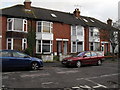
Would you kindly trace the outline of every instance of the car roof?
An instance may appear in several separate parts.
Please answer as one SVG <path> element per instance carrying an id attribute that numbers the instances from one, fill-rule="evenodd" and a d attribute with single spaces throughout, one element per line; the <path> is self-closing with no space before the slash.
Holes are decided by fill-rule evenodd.
<path id="1" fill-rule="evenodd" d="M 20 51 L 12 50 L 0 50 L 0 52 L 6 52 L 4 51 L 11 52 L 18 52 Z"/>

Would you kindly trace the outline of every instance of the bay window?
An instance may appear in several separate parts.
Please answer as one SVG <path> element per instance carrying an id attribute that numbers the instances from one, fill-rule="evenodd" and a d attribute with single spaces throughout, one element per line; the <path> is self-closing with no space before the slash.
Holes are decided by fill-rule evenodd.
<path id="1" fill-rule="evenodd" d="M 42 21 L 37 21 L 37 32 L 40 32 L 44 33 L 42 32 L 48 33 L 52 33 L 53 25 L 53 23 L 52 22 Z"/>
<path id="2" fill-rule="evenodd" d="M 18 18 L 8 18 L 7 21 L 7 31 L 12 31 L 23 32 L 27 32 L 27 20 Z"/>
<path id="3" fill-rule="evenodd" d="M 37 51 L 37 53 L 51 53 L 52 51 L 52 41 L 50 40 L 37 40 L 36 44 L 37 46 L 36 45 Z"/>
<path id="4" fill-rule="evenodd" d="M 71 33 L 72 31 L 71 35 L 75 36 L 78 35 L 83 36 L 83 29 L 85 29 L 81 26 L 72 26 L 72 30 Z"/>

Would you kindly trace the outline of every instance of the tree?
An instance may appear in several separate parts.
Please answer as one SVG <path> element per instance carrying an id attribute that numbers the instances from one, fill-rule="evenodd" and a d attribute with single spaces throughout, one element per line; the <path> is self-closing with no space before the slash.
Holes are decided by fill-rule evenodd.
<path id="1" fill-rule="evenodd" d="M 28 55 L 34 56 L 34 53 L 36 45 L 36 38 L 35 27 L 33 27 L 33 23 L 31 19 L 28 23 L 28 32 L 27 37 L 28 47 L 25 51 L 25 53 L 30 54 Z"/>

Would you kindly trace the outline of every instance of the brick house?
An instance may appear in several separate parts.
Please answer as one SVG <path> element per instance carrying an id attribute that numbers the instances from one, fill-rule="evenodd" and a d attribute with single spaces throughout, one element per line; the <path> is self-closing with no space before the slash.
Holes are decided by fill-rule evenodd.
<path id="1" fill-rule="evenodd" d="M 101 38 L 102 35 L 100 34 L 101 30 L 105 31 L 106 29 L 109 30 L 108 25 L 96 19 L 91 17 L 81 16 L 80 13 L 79 9 L 75 9 L 74 13 L 69 13 L 51 10 L 42 8 L 34 7 L 31 6 L 31 1 L 27 0 L 25 0 L 24 5 L 17 5 L 10 7 L 2 9 L 2 15 L 1 13 L 0 18 L 2 20 L 0 23 L 0 49 L 7 49 L 24 50 L 28 47 L 27 43 L 28 45 L 27 35 L 30 30 L 34 31 L 36 34 L 36 41 L 35 54 L 40 54 L 44 60 L 53 60 L 53 55 L 59 55 L 57 56 L 67 55 L 71 53 L 74 53 L 87 50 L 106 50 L 105 53 L 109 51 L 110 45 L 108 45 L 107 50 L 106 46 L 102 47 L 105 49 L 100 48 L 106 44 L 105 40 Z M 110 44 L 108 41 L 107 44 Z"/>

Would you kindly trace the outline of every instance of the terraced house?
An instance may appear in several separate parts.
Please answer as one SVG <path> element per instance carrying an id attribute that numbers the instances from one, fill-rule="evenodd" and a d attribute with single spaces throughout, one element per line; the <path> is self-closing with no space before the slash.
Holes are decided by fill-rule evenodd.
<path id="1" fill-rule="evenodd" d="M 0 18 L 2 21 L 0 25 L 0 49 L 10 49 L 19 50 L 21 51 L 27 49 L 25 48 L 29 48 L 28 43 L 28 34 L 31 30 L 35 32 L 35 38 L 36 44 L 34 48 L 34 54 L 39 54 L 42 56 L 43 60 L 53 60 L 53 56 L 55 55 L 62 56 L 69 55 L 69 54 L 87 50 L 103 50 L 106 52 L 110 52 L 110 43 L 107 37 L 107 39 L 100 37 L 104 34 L 101 34 L 107 29 L 109 33 L 109 28 L 113 28 L 112 27 L 94 18 L 85 16 L 81 16 L 80 13 L 79 9 L 74 9 L 76 10 L 72 12 L 74 13 L 70 13 L 58 11 L 47 9 L 35 7 L 31 6 L 31 1 L 27 0 L 25 0 L 24 5 L 17 5 L 10 7 L 2 9 L 2 13 L 0 16 Z"/>

